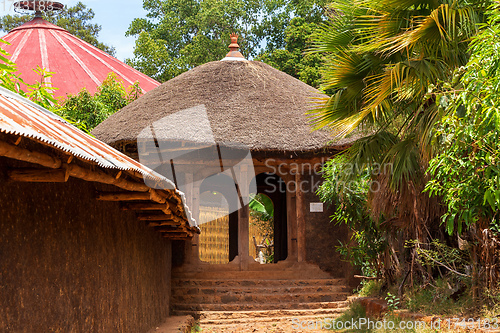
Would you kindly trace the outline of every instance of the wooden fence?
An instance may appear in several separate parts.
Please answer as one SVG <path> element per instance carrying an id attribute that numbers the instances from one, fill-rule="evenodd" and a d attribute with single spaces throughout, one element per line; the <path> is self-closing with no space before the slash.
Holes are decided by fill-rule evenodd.
<path id="1" fill-rule="evenodd" d="M 200 206 L 200 227 L 201 231 L 200 238 L 199 251 L 201 260 L 214 264 L 224 264 L 229 262 L 229 218 L 227 209 L 214 207 L 208 207 Z M 252 218 L 250 218 L 249 235 L 249 254 L 254 258 L 256 258 L 256 251 L 252 236 L 255 236 L 258 244 L 262 241 L 263 237 L 259 232 L 256 226 L 252 222 Z"/>

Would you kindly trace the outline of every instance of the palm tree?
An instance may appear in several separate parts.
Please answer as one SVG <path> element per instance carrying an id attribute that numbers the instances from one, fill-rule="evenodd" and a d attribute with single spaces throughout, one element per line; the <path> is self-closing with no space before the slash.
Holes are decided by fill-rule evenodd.
<path id="1" fill-rule="evenodd" d="M 404 238 L 424 241 L 439 224 L 440 208 L 437 199 L 431 199 L 422 192 L 425 182 L 425 171 L 437 139 L 433 131 L 434 126 L 443 116 L 447 101 L 443 92 L 453 92 L 458 81 L 455 76 L 468 61 L 468 41 L 476 32 L 477 24 L 483 21 L 489 1 L 473 0 L 334 0 L 330 8 L 330 21 L 317 33 L 312 51 L 323 54 L 326 60 L 322 89 L 330 94 L 330 98 L 319 98 L 317 107 L 310 114 L 315 127 L 329 129 L 334 137 L 343 137 L 361 131 L 365 135 L 348 150 L 348 165 L 357 166 L 357 171 L 369 171 L 379 186 L 370 195 L 370 205 L 373 216 L 406 233 Z M 390 170 L 378 167 L 390 165 Z"/>

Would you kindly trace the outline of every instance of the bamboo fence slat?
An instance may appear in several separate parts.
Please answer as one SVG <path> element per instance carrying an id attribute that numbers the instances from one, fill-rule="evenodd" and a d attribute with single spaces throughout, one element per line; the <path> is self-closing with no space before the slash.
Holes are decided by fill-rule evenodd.
<path id="1" fill-rule="evenodd" d="M 213 264 L 224 264 L 229 262 L 229 221 L 228 210 L 223 208 L 200 206 L 200 226 L 201 232 L 199 240 L 199 251 L 201 260 Z M 262 241 L 263 237 L 259 232 L 258 228 L 252 222 L 252 218 L 250 218 L 249 235 L 249 253 L 253 258 L 257 257 L 256 249 L 253 240 L 253 236 L 255 236 L 258 244 Z"/>

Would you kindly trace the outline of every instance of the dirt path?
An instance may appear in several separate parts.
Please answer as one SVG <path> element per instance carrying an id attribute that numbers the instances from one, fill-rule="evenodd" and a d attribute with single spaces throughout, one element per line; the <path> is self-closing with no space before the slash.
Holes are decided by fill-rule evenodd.
<path id="1" fill-rule="evenodd" d="M 308 323 L 304 322 L 301 330 L 298 324 L 288 319 L 284 320 L 280 320 L 276 322 L 266 322 L 260 323 L 258 322 L 252 323 L 225 325 L 201 325 L 202 333 L 214 332 L 221 333 L 252 333 L 256 332 L 269 333 L 301 333 L 328 332 L 327 330 L 313 329 L 315 323 L 311 323 L 311 329 L 308 329 Z"/>

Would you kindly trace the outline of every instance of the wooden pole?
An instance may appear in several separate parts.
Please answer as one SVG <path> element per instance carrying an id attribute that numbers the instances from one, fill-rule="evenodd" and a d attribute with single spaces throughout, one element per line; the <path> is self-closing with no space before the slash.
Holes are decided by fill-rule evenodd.
<path id="1" fill-rule="evenodd" d="M 56 169 L 61 167 L 62 163 L 59 159 L 43 153 L 31 151 L 23 148 L 0 141 L 0 156 L 2 156 L 14 159 L 37 164 L 50 168 Z"/>
<path id="2" fill-rule="evenodd" d="M 238 254 L 240 261 L 240 270 L 244 271 L 248 270 L 249 260 L 249 241 L 250 243 L 249 234 L 249 209 L 248 205 L 244 205 L 244 206 L 240 208 L 238 218 L 238 241 L 239 249 Z M 239 169 L 240 174 L 239 178 L 242 186 L 238 185 L 240 194 L 241 196 L 239 200 L 245 202 L 249 196 L 247 184 L 248 172 L 248 165 L 241 165 Z"/>
<path id="3" fill-rule="evenodd" d="M 137 216 L 138 220 L 143 221 L 163 221 L 170 220 L 172 219 L 172 215 L 158 214 L 154 215 L 139 215 Z"/>
<path id="4" fill-rule="evenodd" d="M 180 226 L 180 224 L 174 221 L 170 220 L 167 220 L 163 221 L 157 221 L 148 223 L 148 227 L 153 227 L 170 226 Z"/>
<path id="5" fill-rule="evenodd" d="M 139 192 L 108 192 L 106 193 L 99 193 L 96 200 L 103 201 L 150 201 L 151 199 L 149 193 Z"/>
<path id="6" fill-rule="evenodd" d="M 185 237 L 179 236 L 168 234 L 162 234 L 164 238 L 167 238 L 171 240 L 181 240 L 186 241 L 191 239 L 191 237 Z"/>
<path id="7" fill-rule="evenodd" d="M 133 204 L 127 204 L 122 207 L 122 210 L 145 211 L 156 210 L 163 210 L 169 208 L 169 206 L 165 204 L 151 203 L 135 203 Z"/>
<path id="8" fill-rule="evenodd" d="M 70 176 L 88 181 L 103 183 L 113 185 L 126 190 L 145 192 L 150 189 L 143 183 L 130 181 L 124 179 L 120 179 L 98 170 L 92 170 L 81 167 L 74 164 L 69 165 L 64 165 L 63 169 L 52 170 L 31 168 L 11 170 L 9 173 L 9 177 L 14 181 L 27 182 L 66 182 Z"/>
<path id="9" fill-rule="evenodd" d="M 75 164 L 71 164 L 67 166 L 70 176 L 88 181 L 103 183 L 116 186 L 123 189 L 130 191 L 148 192 L 150 189 L 145 183 L 141 182 L 134 182 L 126 180 L 122 178 L 117 179 L 113 176 L 99 170 L 94 170 L 86 169 Z"/>
<path id="10" fill-rule="evenodd" d="M 177 215 L 181 215 L 176 206 L 169 202 L 164 203 L 166 204 L 152 203 L 141 203 L 127 204 L 122 207 L 122 211 L 123 210 L 144 211 L 159 210 L 166 212 L 172 212 L 176 214 Z"/>
<path id="11" fill-rule="evenodd" d="M 200 262 L 199 257 L 199 237 L 195 237 L 191 238 L 190 241 L 185 243 L 185 250 L 184 248 L 185 256 L 185 260 L 187 264 L 196 264 Z M 192 210 L 194 191 L 194 173 L 185 173 L 185 191 L 186 199 L 188 207 L 191 207 L 191 212 Z"/>
<path id="12" fill-rule="evenodd" d="M 166 227 L 167 226 L 158 226 L 160 227 L 155 227 L 155 230 L 159 232 L 166 233 L 170 233 L 185 234 L 185 236 L 188 236 L 189 234 L 190 233 L 184 230 L 181 230 L 177 228 L 174 229 Z"/>
<path id="13" fill-rule="evenodd" d="M 97 200 L 104 201 L 152 201 L 156 203 L 165 204 L 165 200 L 162 200 L 162 197 L 156 193 L 156 191 L 151 189 L 149 192 L 103 192 L 98 194 Z"/>
<path id="14" fill-rule="evenodd" d="M 298 256 L 297 249 L 297 230 L 296 197 L 296 192 L 293 186 L 295 185 L 295 177 L 292 175 L 287 175 L 285 180 L 287 183 L 286 189 L 287 188 L 286 198 L 287 202 L 287 218 L 288 240 L 288 259 L 293 261 L 297 261 Z"/>
<path id="15" fill-rule="evenodd" d="M 16 169 L 8 171 L 8 176 L 12 181 L 23 182 L 55 182 L 53 183 L 66 182 L 67 180 L 67 173 L 65 170 L 57 169 L 58 170 L 44 168 L 42 169 Z"/>
<path id="16" fill-rule="evenodd" d="M 171 230 L 159 227 L 155 228 L 156 229 L 154 230 L 163 234 L 168 234 L 174 236 L 184 237 L 188 237 L 190 236 L 186 233 L 182 231 L 176 230 Z"/>
<path id="17" fill-rule="evenodd" d="M 306 261 L 306 238 L 305 211 L 305 204 L 304 195 L 301 184 L 302 184 L 303 178 L 300 172 L 297 172 L 295 176 L 296 202 L 297 226 L 297 243 L 298 261 L 301 262 Z"/>

